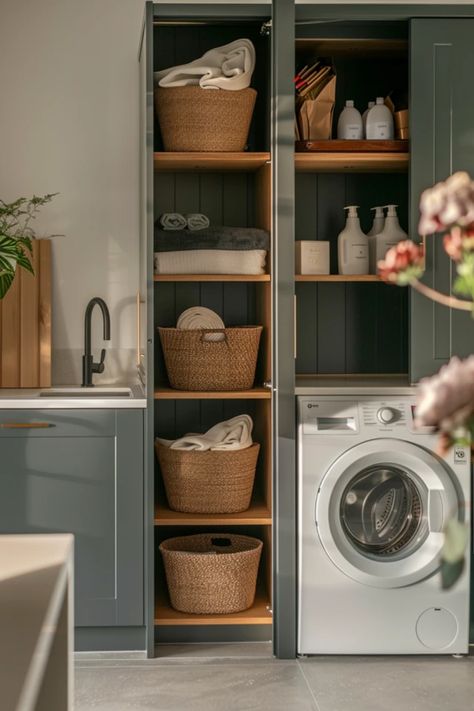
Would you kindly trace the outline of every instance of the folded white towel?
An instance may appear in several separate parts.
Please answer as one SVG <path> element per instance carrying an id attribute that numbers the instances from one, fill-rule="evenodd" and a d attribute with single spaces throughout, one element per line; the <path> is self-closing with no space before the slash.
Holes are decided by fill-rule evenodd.
<path id="1" fill-rule="evenodd" d="M 192 231 L 196 231 L 206 229 L 210 226 L 210 222 L 209 218 L 205 215 L 200 213 L 192 213 L 190 214 L 186 214 L 185 217 L 187 224 L 188 230 Z"/>
<path id="2" fill-rule="evenodd" d="M 200 451 L 217 450 L 221 451 L 230 450 L 238 450 L 250 447 L 253 443 L 251 435 L 253 427 L 253 422 L 250 416 L 243 414 L 226 421 L 219 423 L 210 429 L 204 434 L 198 434 L 190 433 L 176 440 L 156 439 L 163 445 L 173 449 Z"/>
<path id="3" fill-rule="evenodd" d="M 199 85 L 203 88 L 215 89 L 240 90 L 249 87 L 255 66 L 255 47 L 249 39 L 240 39 L 225 45 L 209 50 L 201 57 L 187 64 L 171 67 L 154 73 L 155 83 L 162 87 L 176 87 L 190 85 Z"/>
<path id="4" fill-rule="evenodd" d="M 265 265 L 267 252 L 263 250 L 226 250 L 210 249 L 192 250 L 181 251 L 157 252 L 154 255 L 154 269 L 156 274 L 227 274 L 260 275 L 265 273 Z"/>
<path id="5" fill-rule="evenodd" d="M 164 230 L 171 231 L 179 231 L 185 229 L 187 225 L 187 220 L 182 214 L 178 213 L 165 213 L 160 216 L 160 223 Z"/>

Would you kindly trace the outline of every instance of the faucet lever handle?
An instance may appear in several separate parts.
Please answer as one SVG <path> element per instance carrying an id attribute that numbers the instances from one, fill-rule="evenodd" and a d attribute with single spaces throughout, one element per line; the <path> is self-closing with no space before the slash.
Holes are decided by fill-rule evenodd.
<path id="1" fill-rule="evenodd" d="M 98 368 L 97 372 L 99 373 L 103 373 L 105 368 L 104 362 L 105 360 L 106 354 L 106 350 L 102 348 L 100 357 L 100 361 L 97 366 Z"/>

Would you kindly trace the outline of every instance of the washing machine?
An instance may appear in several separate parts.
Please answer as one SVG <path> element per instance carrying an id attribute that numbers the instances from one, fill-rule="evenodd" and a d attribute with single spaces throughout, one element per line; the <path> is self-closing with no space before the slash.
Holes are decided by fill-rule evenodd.
<path id="1" fill-rule="evenodd" d="M 453 515 L 469 524 L 470 480 L 470 453 L 467 448 L 455 447 L 442 459 L 434 453 L 437 437 L 431 429 L 416 429 L 414 425 L 414 398 L 410 396 L 361 396 L 324 395 L 298 397 L 298 652 L 303 655 L 316 654 L 466 654 L 468 650 L 469 624 L 469 549 L 463 574 L 453 589 L 442 591 L 439 564 L 445 524 Z"/>

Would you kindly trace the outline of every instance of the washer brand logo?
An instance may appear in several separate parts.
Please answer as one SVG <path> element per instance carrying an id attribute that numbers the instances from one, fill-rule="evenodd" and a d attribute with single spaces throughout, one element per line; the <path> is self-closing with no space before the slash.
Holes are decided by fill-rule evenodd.
<path id="1" fill-rule="evenodd" d="M 454 461 L 459 463 L 460 462 L 465 462 L 466 460 L 466 453 L 464 449 L 459 447 L 456 447 L 454 451 Z"/>
<path id="2" fill-rule="evenodd" d="M 320 405 L 316 404 L 309 403 L 307 406 L 308 409 L 316 408 L 320 407 L 318 406 Z"/>

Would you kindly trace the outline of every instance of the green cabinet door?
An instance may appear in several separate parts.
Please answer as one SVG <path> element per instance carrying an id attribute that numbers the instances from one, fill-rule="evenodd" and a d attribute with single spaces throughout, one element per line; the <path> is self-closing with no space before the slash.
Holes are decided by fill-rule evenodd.
<path id="1" fill-rule="evenodd" d="M 142 410 L 54 410 L 4 411 L 0 413 L 0 533 L 73 533 L 75 540 L 75 623 L 78 627 L 98 626 L 143 625 L 143 519 Z"/>
<path id="2" fill-rule="evenodd" d="M 412 237 L 417 235 L 419 197 L 423 190 L 459 170 L 465 170 L 474 176 L 474 98 L 472 74 L 474 63 L 474 19 L 415 19 L 411 21 L 410 46 L 410 97 L 411 164 L 410 187 L 411 215 L 410 229 Z M 469 314 L 457 312 L 433 303 L 417 293 L 411 293 L 411 340 L 410 372 L 412 383 L 435 372 L 453 355 L 466 356 L 474 352 L 474 323 Z M 453 263 L 444 252 L 440 235 L 427 237 L 427 250 L 425 282 L 437 289 L 449 294 L 454 276 Z"/>

